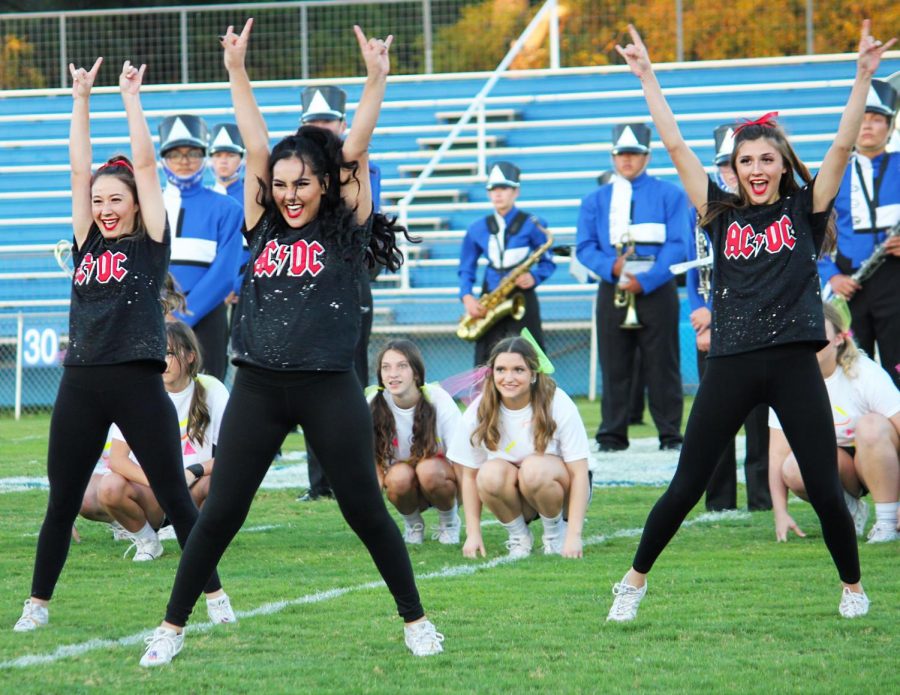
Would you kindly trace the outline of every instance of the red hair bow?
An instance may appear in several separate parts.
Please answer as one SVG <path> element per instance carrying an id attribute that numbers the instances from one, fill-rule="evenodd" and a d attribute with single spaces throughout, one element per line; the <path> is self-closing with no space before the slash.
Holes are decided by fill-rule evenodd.
<path id="1" fill-rule="evenodd" d="M 775 128 L 777 125 L 776 119 L 778 115 L 777 111 L 773 112 L 770 112 L 755 120 L 746 120 L 742 123 L 736 126 L 734 130 L 734 136 L 736 136 L 740 131 L 749 126 L 765 126 Z"/>
<path id="2" fill-rule="evenodd" d="M 103 164 L 96 170 L 99 171 L 111 167 L 120 166 L 125 168 L 130 171 L 133 176 L 134 172 L 132 165 L 126 160 L 124 159 L 117 159 Z"/>

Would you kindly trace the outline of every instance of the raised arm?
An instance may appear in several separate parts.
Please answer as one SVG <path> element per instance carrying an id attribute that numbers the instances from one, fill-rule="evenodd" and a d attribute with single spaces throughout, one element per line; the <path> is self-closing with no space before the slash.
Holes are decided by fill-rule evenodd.
<path id="1" fill-rule="evenodd" d="M 634 26 L 629 23 L 628 28 L 632 41 L 625 47 L 616 44 L 616 50 L 625 59 L 633 74 L 640 79 L 648 107 L 656 129 L 674 164 L 690 201 L 697 210 L 703 209 L 707 201 L 708 176 L 700 160 L 686 144 L 654 73 L 647 50 Z"/>
<path id="2" fill-rule="evenodd" d="M 386 79 L 390 69 L 389 49 L 393 41 L 392 34 L 383 40 L 374 38 L 367 39 L 360 26 L 354 26 L 354 30 L 361 54 L 366 66 L 367 78 L 357 109 L 354 115 L 352 127 L 343 145 L 343 154 L 345 161 L 355 161 L 359 163 L 357 174 L 359 185 L 342 185 L 342 196 L 351 209 L 356 209 L 358 222 L 364 222 L 372 210 L 372 196 L 368 168 L 368 151 L 372 135 L 379 116 L 386 89 Z"/>
<path id="3" fill-rule="evenodd" d="M 70 126 L 69 149 L 72 198 L 72 217 L 73 229 L 76 246 L 80 248 L 86 239 L 92 223 L 91 181 L 92 149 L 90 139 L 89 104 L 90 92 L 103 59 L 99 56 L 90 70 L 82 68 L 76 69 L 71 62 L 69 68 L 73 83 L 73 105 Z"/>
<path id="4" fill-rule="evenodd" d="M 817 175 L 813 195 L 813 212 L 821 212 L 827 209 L 832 199 L 836 196 L 851 153 L 856 141 L 861 125 L 872 77 L 880 64 L 882 54 L 896 43 L 897 39 L 893 38 L 885 43 L 874 39 L 870 34 L 870 20 L 866 19 L 862 24 L 856 75 L 847 104 L 843 112 L 838 129 L 832 144 L 825 156 Z"/>
<path id="5" fill-rule="evenodd" d="M 252 229 L 263 215 L 263 208 L 257 200 L 257 181 L 261 180 L 268 186 L 269 135 L 266 124 L 254 96 L 245 64 L 245 59 L 254 19 L 249 18 L 239 34 L 235 34 L 233 26 L 229 26 L 221 40 L 224 51 L 224 62 L 228 74 L 236 122 L 246 150 L 245 160 L 246 164 L 244 195 L 244 216 L 247 229 Z"/>
<path id="6" fill-rule="evenodd" d="M 163 242 L 166 216 L 155 153 L 148 125 L 144 115 L 140 98 L 140 87 L 147 66 L 142 64 L 139 70 L 126 60 L 119 81 L 120 89 L 128 123 L 135 180 L 140 206 L 140 211 L 148 234 L 155 242 Z"/>

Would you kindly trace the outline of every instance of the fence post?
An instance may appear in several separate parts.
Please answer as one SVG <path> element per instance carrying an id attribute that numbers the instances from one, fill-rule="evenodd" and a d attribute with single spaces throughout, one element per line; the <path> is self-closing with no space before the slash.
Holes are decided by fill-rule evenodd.
<path id="1" fill-rule="evenodd" d="M 309 50 L 308 27 L 308 9 L 305 4 L 300 6 L 300 26 L 301 48 L 301 75 L 302 79 L 309 79 Z"/>
<path id="2" fill-rule="evenodd" d="M 559 9 L 557 0 L 553 0 L 549 18 L 549 36 L 550 68 L 555 70 L 560 68 L 559 22 Z"/>
<path id="3" fill-rule="evenodd" d="M 434 69 L 433 64 L 433 40 L 432 11 L 431 0 L 422 0 L 422 25 L 423 37 L 424 59 L 424 74 L 432 74 Z"/>
<path id="4" fill-rule="evenodd" d="M 15 405 L 14 416 L 16 420 L 20 420 L 22 408 L 22 388 L 23 344 L 24 320 L 24 313 L 17 313 L 17 331 L 16 354 L 15 379 Z"/>
<path id="5" fill-rule="evenodd" d="M 806 52 L 809 56 L 814 54 L 814 25 L 813 21 L 814 15 L 814 0 L 806 0 Z"/>
<path id="6" fill-rule="evenodd" d="M 188 84 L 189 80 L 188 57 L 187 21 L 187 10 L 181 10 L 179 14 L 180 16 L 180 33 L 181 55 L 181 83 Z"/>
<path id="7" fill-rule="evenodd" d="M 60 80 L 60 88 L 65 89 L 68 85 L 68 75 L 67 60 L 66 23 L 64 14 L 60 14 L 58 23 L 59 39 L 59 58 Z"/>
<path id="8" fill-rule="evenodd" d="M 684 38 L 683 15 L 683 0 L 676 0 L 676 61 L 681 62 L 684 60 Z"/>

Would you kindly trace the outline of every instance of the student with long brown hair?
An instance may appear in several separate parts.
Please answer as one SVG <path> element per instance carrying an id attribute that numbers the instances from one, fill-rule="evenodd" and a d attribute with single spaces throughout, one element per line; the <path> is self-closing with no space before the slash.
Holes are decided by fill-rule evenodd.
<path id="1" fill-rule="evenodd" d="M 439 384 L 426 384 L 424 360 L 417 346 L 406 338 L 389 341 L 376 357 L 378 383 L 370 397 L 370 407 L 373 419 L 376 468 L 380 482 L 388 498 L 405 519 L 404 540 L 409 544 L 422 544 L 425 534 L 425 524 L 421 513 L 432 506 L 438 511 L 439 523 L 432 538 L 443 544 L 459 544 L 461 526 L 457 502 L 459 476 L 455 466 L 444 455 L 454 433 L 460 426 L 461 414 L 452 397 Z"/>
<path id="2" fill-rule="evenodd" d="M 669 488 L 650 512 L 631 568 L 613 590 L 615 598 L 607 620 L 633 621 L 646 590 L 646 575 L 702 495 L 721 454 L 753 407 L 762 402 L 774 408 L 791 442 L 843 587 L 839 613 L 849 618 L 866 614 L 869 602 L 862 588 L 855 534 L 837 475 L 836 448 L 827 393 L 816 360 L 816 351 L 826 343 L 816 261 L 827 235 L 833 203 L 860 125 L 871 78 L 892 40 L 883 45 L 870 37 L 868 19 L 863 24 L 855 80 L 836 135 L 814 180 L 798 158 L 772 113 L 737 127 L 730 161 L 738 177 L 738 193 L 723 192 L 708 176 L 698 156 L 688 147 L 654 74 L 647 50 L 634 27 L 629 26 L 632 42 L 617 49 L 641 82 L 651 116 L 694 207 L 703 215 L 700 224 L 710 236 L 713 265 L 712 333 L 708 361 L 689 419 L 678 466 Z"/>
<path id="3" fill-rule="evenodd" d="M 540 515 L 543 525 L 543 552 L 573 558 L 582 556 L 582 530 L 590 493 L 588 464 L 589 444 L 584 426 L 576 406 L 548 374 L 552 370 L 546 358 L 542 361 L 534 343 L 523 337 L 510 337 L 499 341 L 492 350 L 487 366 L 489 370 L 483 392 L 468 408 L 447 455 L 453 461 L 463 466 L 462 494 L 466 518 L 466 540 L 462 552 L 467 558 L 486 554 L 480 527 L 482 502 L 497 517 L 509 534 L 506 544 L 511 558 L 523 558 L 531 553 L 534 540 L 528 524 Z"/>

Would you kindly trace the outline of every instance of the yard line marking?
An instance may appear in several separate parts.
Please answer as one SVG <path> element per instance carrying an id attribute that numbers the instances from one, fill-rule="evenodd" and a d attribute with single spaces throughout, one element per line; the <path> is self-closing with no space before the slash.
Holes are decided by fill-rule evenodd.
<path id="1" fill-rule="evenodd" d="M 0 669 L 22 668 L 53 663 L 61 659 L 77 657 L 95 650 L 129 646 L 141 643 L 153 630 L 146 630 L 117 639 L 93 639 L 77 644 L 62 646 L 50 653 L 25 655 L 11 660 L 0 662 Z M 349 587 L 341 587 L 306 595 L 293 599 L 267 603 L 248 611 L 235 611 L 238 618 L 243 619 L 278 613 L 290 607 L 313 604 L 337 598 L 352 592 L 369 590 L 386 586 L 383 581 L 378 580 Z M 506 556 L 500 556 L 482 563 L 453 566 L 415 576 L 417 581 L 452 578 L 473 574 L 477 572 L 520 561 Z M 683 523 L 682 527 L 725 520 L 745 520 L 750 518 L 749 512 L 737 511 L 708 512 Z M 640 536 L 642 528 L 616 530 L 608 534 L 599 534 L 584 539 L 584 546 L 597 545 L 614 539 Z M 187 633 L 204 633 L 215 627 L 214 622 L 192 623 L 185 628 Z"/>

